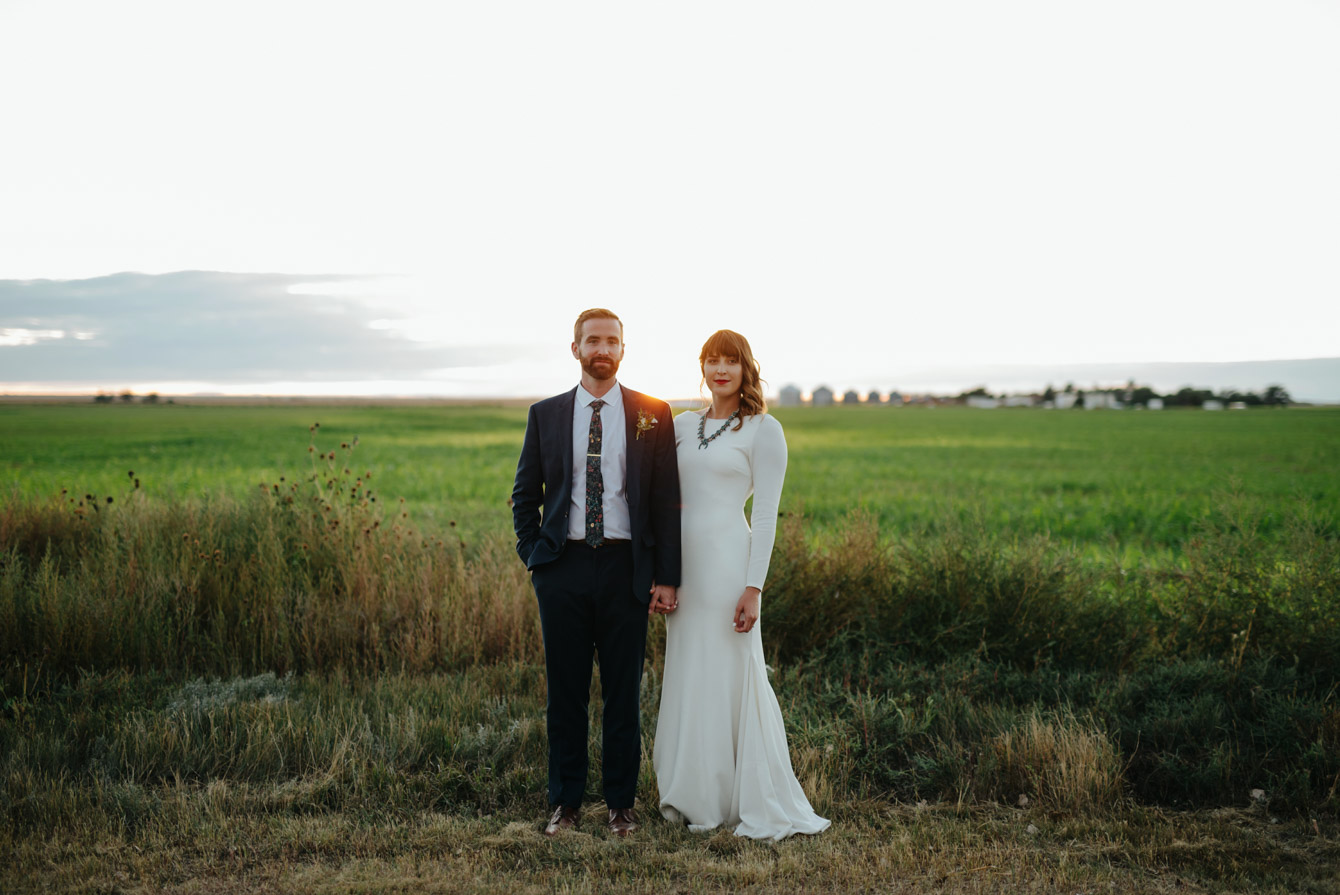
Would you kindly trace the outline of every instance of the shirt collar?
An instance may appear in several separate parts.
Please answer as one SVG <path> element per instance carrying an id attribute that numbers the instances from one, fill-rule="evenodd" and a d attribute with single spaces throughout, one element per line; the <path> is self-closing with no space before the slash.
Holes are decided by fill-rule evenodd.
<path id="1" fill-rule="evenodd" d="M 590 405 L 596 398 L 587 391 L 580 383 L 577 387 L 576 398 L 577 405 L 584 408 Z M 621 401 L 621 390 L 617 380 L 615 384 L 602 398 L 607 404 L 612 404 Z"/>

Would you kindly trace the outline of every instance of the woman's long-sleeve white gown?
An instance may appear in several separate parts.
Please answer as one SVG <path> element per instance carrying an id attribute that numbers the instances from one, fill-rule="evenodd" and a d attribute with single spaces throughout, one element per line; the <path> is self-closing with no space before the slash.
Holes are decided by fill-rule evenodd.
<path id="1" fill-rule="evenodd" d="M 748 634 L 735 633 L 731 616 L 747 585 L 763 589 L 776 532 L 778 507 L 788 452 L 780 423 L 766 414 L 748 417 L 738 433 L 733 425 L 702 450 L 697 437 L 701 413 L 689 412 L 676 417 L 675 428 L 683 508 L 681 518 L 683 563 L 677 610 L 668 615 L 664 678 L 653 755 L 663 815 L 702 831 L 725 825 L 744 837 L 775 839 L 825 830 L 830 822 L 815 813 L 797 781 L 790 760 L 780 707 L 767 677 L 761 638 L 762 621 Z M 751 493 L 754 499 L 751 529 L 743 508 Z M 707 435 L 716 430 L 722 422 L 707 420 Z"/>

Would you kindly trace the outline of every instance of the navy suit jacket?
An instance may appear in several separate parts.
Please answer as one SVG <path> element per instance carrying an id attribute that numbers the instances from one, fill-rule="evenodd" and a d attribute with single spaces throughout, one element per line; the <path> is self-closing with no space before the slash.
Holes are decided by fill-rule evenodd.
<path id="1" fill-rule="evenodd" d="M 633 593 L 643 604 L 649 602 L 652 583 L 679 587 L 681 573 L 679 480 L 672 414 L 668 404 L 621 386 L 626 428 L 626 491 L 630 517 L 634 566 Z M 531 405 L 523 445 L 517 468 L 512 500 L 517 552 L 529 570 L 552 561 L 560 555 L 567 544 L 571 501 L 573 462 L 573 422 L 576 387 L 569 391 Z M 655 426 L 637 436 L 638 413 L 657 419 Z"/>

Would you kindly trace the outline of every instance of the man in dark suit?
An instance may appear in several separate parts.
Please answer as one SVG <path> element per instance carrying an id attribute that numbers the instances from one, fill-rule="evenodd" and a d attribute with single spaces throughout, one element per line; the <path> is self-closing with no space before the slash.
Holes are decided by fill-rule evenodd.
<path id="1" fill-rule="evenodd" d="M 649 613 L 673 610 L 680 578 L 679 485 L 673 422 L 668 404 L 622 387 L 615 379 L 624 349 L 622 323 L 611 311 L 591 308 L 577 318 L 571 350 L 583 373 L 575 389 L 536 403 L 530 409 L 512 496 L 517 551 L 531 573 L 539 607 L 546 661 L 549 762 L 548 796 L 553 812 L 544 834 L 551 836 L 577 825 L 587 777 L 588 705 L 593 656 L 598 656 L 603 700 L 603 789 L 610 832 L 624 837 L 638 828 L 633 808 L 640 763 L 639 695 Z"/>

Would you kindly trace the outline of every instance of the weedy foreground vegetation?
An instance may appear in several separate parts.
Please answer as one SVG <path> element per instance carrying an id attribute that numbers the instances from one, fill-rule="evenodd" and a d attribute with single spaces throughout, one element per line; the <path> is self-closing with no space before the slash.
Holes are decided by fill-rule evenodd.
<path id="1" fill-rule="evenodd" d="M 594 802 L 584 831 L 554 844 L 535 834 L 545 809 L 544 694 L 537 618 L 527 576 L 512 550 L 508 498 L 525 409 L 398 407 L 175 407 L 0 407 L 0 460 L 14 477 L 0 513 L 0 818 L 0 888 L 8 891 L 281 890 L 446 891 L 1336 891 L 1340 819 L 1340 412 L 1319 410 L 1225 414 L 851 409 L 779 411 L 792 450 L 782 527 L 764 604 L 764 636 L 799 778 L 833 831 L 779 844 L 689 834 L 654 818 L 655 780 L 646 762 L 639 797 L 648 828 L 631 843 L 605 838 Z M 663 628 L 654 621 L 643 716 L 648 754 L 654 729 Z"/>

